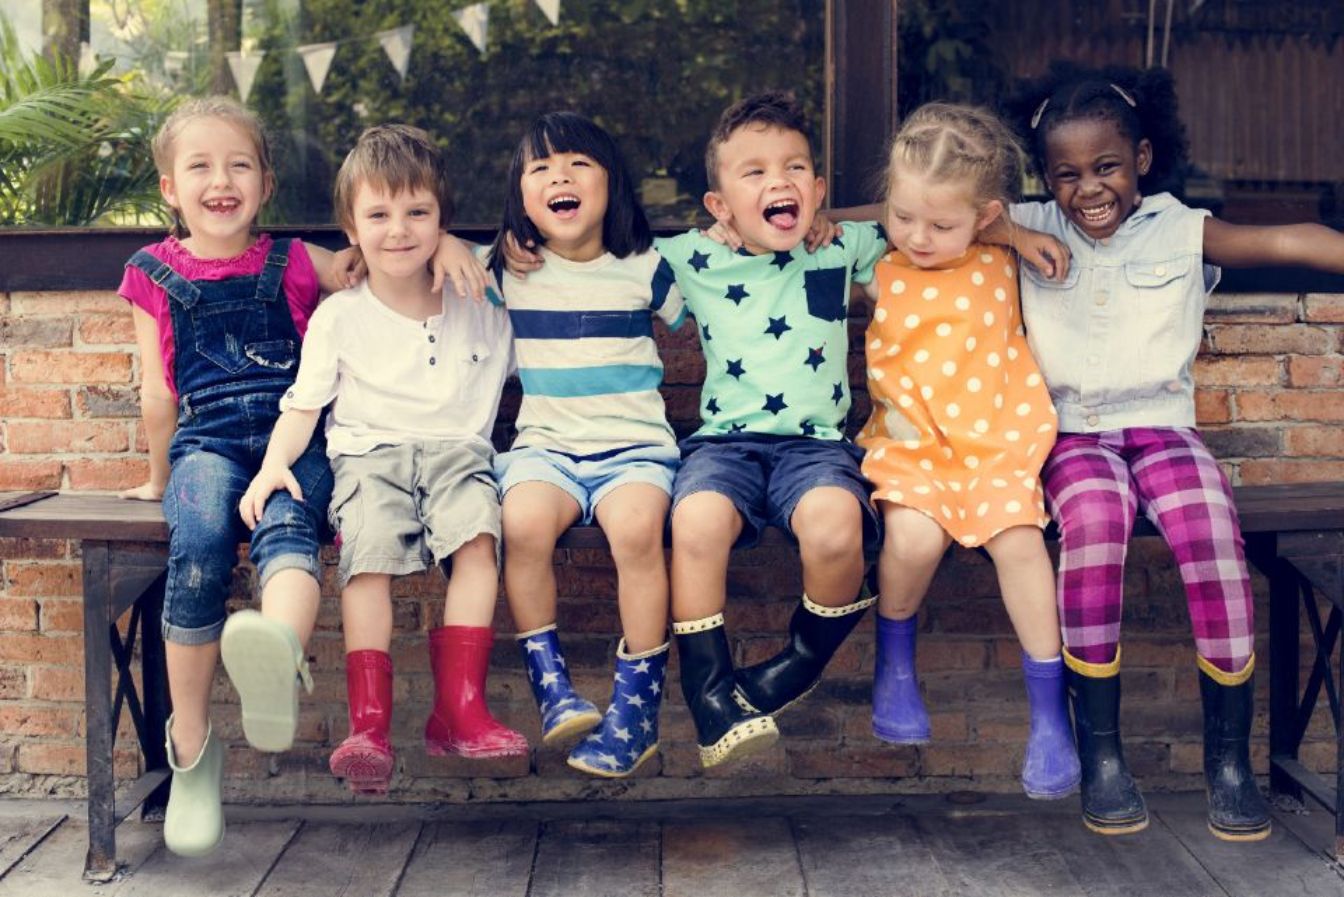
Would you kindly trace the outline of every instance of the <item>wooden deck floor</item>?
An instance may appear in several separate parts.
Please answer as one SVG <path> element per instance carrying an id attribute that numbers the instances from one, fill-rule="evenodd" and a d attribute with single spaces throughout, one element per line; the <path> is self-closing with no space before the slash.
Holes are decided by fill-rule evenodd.
<path id="1" fill-rule="evenodd" d="M 1028 895 L 1113 897 L 1344 896 L 1344 876 L 1323 854 L 1333 826 L 1326 813 L 1277 811 L 1273 837 L 1257 845 L 1230 845 L 1214 840 L 1205 829 L 1203 795 L 1152 795 L 1150 829 L 1126 838 L 1105 838 L 1086 832 L 1077 818 L 1077 798 L 1047 805 L 1012 797 L 960 794 L 904 797 L 810 798 L 610 804 L 582 803 L 463 807 L 356 806 L 283 808 L 229 807 L 225 845 L 210 858 L 187 862 L 164 851 L 157 824 L 128 820 L 117 832 L 126 872 L 119 881 L 89 885 L 80 881 L 86 832 L 79 803 L 0 800 L 0 897 L 181 897 L 237 895 L 264 897 L 553 897 L 910 897 Z"/>

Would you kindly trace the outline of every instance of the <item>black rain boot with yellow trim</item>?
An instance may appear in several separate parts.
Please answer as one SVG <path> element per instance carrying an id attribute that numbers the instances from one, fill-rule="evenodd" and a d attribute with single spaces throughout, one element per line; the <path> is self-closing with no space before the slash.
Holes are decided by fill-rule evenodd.
<path id="1" fill-rule="evenodd" d="M 1076 659 L 1065 650 L 1063 654 L 1068 671 L 1068 687 L 1073 710 L 1081 772 L 1081 798 L 1084 824 L 1091 830 L 1104 835 L 1118 835 L 1141 831 L 1148 826 L 1148 816 L 1144 800 L 1124 761 L 1118 724 L 1120 695 L 1120 652 L 1118 646 L 1115 660 L 1107 664 L 1093 664 Z"/>
<path id="2" fill-rule="evenodd" d="M 840 607 L 818 605 L 804 594 L 790 621 L 790 641 L 779 653 L 757 664 L 737 671 L 734 699 L 747 712 L 772 714 L 780 712 L 805 697 L 819 682 L 826 665 L 875 600 L 867 595 L 866 587 L 858 600 Z"/>
<path id="3" fill-rule="evenodd" d="M 707 768 L 768 748 L 778 740 L 778 731 L 772 717 L 743 710 L 733 699 L 734 673 L 730 648 L 724 627 L 724 619 L 722 613 L 703 619 L 672 623 L 672 629 L 678 648 L 682 689 L 697 730 L 697 738 L 702 764 Z"/>
<path id="4" fill-rule="evenodd" d="M 1235 673 L 1224 672 L 1201 656 L 1197 657 L 1204 722 L 1204 767 L 1209 805 L 1208 826 L 1213 836 L 1226 841 L 1258 841 L 1268 837 L 1272 827 L 1269 808 L 1256 783 L 1249 759 L 1249 737 L 1253 714 L 1254 680 L 1253 676 L 1255 659 L 1253 654 L 1243 669 Z"/>

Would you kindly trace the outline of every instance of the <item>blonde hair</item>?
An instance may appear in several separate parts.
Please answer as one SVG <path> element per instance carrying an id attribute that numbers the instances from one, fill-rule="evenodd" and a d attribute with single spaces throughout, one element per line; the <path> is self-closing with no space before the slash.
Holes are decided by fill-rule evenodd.
<path id="1" fill-rule="evenodd" d="M 981 107 L 937 102 L 922 105 L 908 117 L 892 141 L 883 187 L 883 199 L 889 196 L 892 184 L 903 173 L 919 175 L 939 184 L 965 183 L 970 187 L 973 204 L 978 210 L 995 200 L 1008 204 L 1018 193 L 1026 160 L 1026 154 L 1012 131 L 993 113 Z"/>
<path id="2" fill-rule="evenodd" d="M 269 146 L 264 129 L 258 116 L 229 97 L 216 95 L 188 100 L 178 105 L 162 124 L 151 142 L 151 149 L 155 165 L 160 176 L 169 177 L 172 173 L 176 141 L 181 131 L 189 122 L 201 118 L 216 118 L 229 122 L 244 132 L 252 141 L 255 147 L 262 177 L 268 193 L 274 178 Z M 187 229 L 176 208 L 170 209 L 173 221 L 173 235 L 183 238 Z"/>
<path id="3" fill-rule="evenodd" d="M 441 152 L 427 132 L 419 128 L 403 124 L 388 124 L 368 128 L 360 136 L 354 148 L 348 153 L 337 174 L 333 192 L 333 203 L 339 226 L 348 231 L 353 229 L 353 204 L 359 184 L 371 184 L 395 195 L 405 190 L 423 189 L 435 195 L 439 205 L 440 225 L 445 226 L 451 221 L 453 210 L 452 192 Z"/>

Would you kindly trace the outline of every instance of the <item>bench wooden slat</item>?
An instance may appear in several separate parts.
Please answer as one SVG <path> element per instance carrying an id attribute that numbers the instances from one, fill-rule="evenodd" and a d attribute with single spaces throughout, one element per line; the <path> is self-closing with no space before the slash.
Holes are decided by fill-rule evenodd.
<path id="1" fill-rule="evenodd" d="M 107 494 L 61 493 L 6 509 L 0 507 L 0 537 L 84 539 L 142 542 L 166 542 L 168 534 L 160 503 L 123 500 Z M 1344 482 L 1245 486 L 1235 487 L 1234 492 L 1244 533 L 1256 533 L 1344 529 Z M 562 539 L 558 547 L 579 549 L 607 547 L 598 527 L 573 527 Z M 787 537 L 772 528 L 764 534 L 762 545 L 786 545 Z M 1135 534 L 1152 534 L 1152 528 L 1141 519 Z M 28 495 L 0 494 L 0 506 L 7 500 Z"/>

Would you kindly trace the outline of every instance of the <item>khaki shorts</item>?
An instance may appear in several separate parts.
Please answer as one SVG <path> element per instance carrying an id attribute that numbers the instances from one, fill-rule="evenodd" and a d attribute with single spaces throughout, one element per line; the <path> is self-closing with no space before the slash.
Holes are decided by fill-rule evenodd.
<path id="1" fill-rule="evenodd" d="M 363 455 L 343 455 L 333 459 L 334 486 L 329 520 L 340 541 L 339 584 L 343 588 L 352 576 L 362 573 L 407 574 L 427 569 L 433 563 L 443 564 L 464 544 L 483 533 L 495 537 L 497 552 L 501 537 L 500 496 L 492 475 L 493 448 L 482 440 L 417 442 L 376 448 Z"/>

